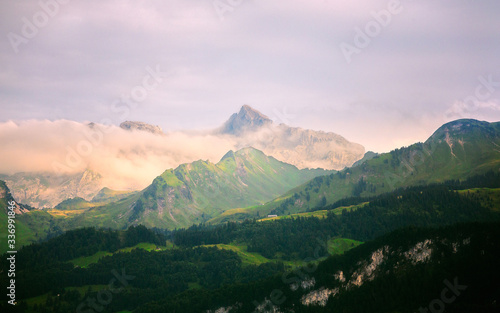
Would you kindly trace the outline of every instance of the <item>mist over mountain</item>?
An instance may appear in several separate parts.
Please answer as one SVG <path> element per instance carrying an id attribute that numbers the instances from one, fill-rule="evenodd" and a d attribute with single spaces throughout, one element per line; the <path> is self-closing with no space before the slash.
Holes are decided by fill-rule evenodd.
<path id="1" fill-rule="evenodd" d="M 303 212 L 311 208 L 322 207 L 348 197 L 368 197 L 392 191 L 396 188 L 434 183 L 441 183 L 447 180 L 455 180 L 464 179 L 473 175 L 483 174 L 489 171 L 498 172 L 500 168 L 500 122 L 491 123 L 469 119 L 461 119 L 444 124 L 438 129 L 423 143 L 418 143 L 375 156 L 358 165 L 328 176 L 318 177 L 311 181 L 282 195 L 274 201 L 259 209 L 261 214 L 276 214 L 280 215 L 297 212 Z M 254 211 L 250 215 L 258 214 Z"/>
<path id="2" fill-rule="evenodd" d="M 74 174 L 58 175 L 51 173 L 17 173 L 13 175 L 0 175 L 0 179 L 4 180 L 9 187 L 15 199 L 20 202 L 38 208 L 51 208 L 66 199 L 80 197 L 87 200 L 91 200 L 103 187 L 103 180 L 101 175 L 90 170 L 86 170 L 83 172 Z"/>
<path id="3" fill-rule="evenodd" d="M 271 119 L 247 105 L 243 105 L 238 113 L 232 114 L 230 118 L 226 121 L 219 131 L 224 134 L 241 135 L 249 131 L 257 131 L 262 127 L 271 125 L 273 122 Z"/>
<path id="4" fill-rule="evenodd" d="M 276 124 L 268 117 L 247 105 L 243 105 L 239 112 L 232 115 L 215 133 L 226 134 L 236 139 L 238 147 L 252 146 L 280 160 L 301 168 L 319 168 L 339 170 L 350 166 L 356 161 L 362 158 L 365 151 L 363 146 L 350 142 L 343 137 L 334 133 L 304 129 L 283 124 Z"/>
<path id="5" fill-rule="evenodd" d="M 200 160 L 190 163 L 183 164 L 174 169 L 167 169 L 160 176 L 156 177 L 150 185 L 139 193 L 134 194 L 106 207 L 98 207 L 88 210 L 69 223 L 73 225 L 94 225 L 97 221 L 99 225 L 116 228 L 120 228 L 134 224 L 142 224 L 151 227 L 165 227 L 170 229 L 189 226 L 195 223 L 202 222 L 219 215 L 229 209 L 263 204 L 288 190 L 297 186 L 317 176 L 329 174 L 333 172 L 320 169 L 299 169 L 292 165 L 277 160 L 253 148 L 245 148 L 237 151 L 230 151 L 216 164 L 209 161 Z"/>
<path id="6" fill-rule="evenodd" d="M 103 186 L 116 190 L 139 190 L 148 186 L 155 177 L 166 169 L 201 159 L 217 162 L 226 152 L 252 146 L 281 161 L 303 168 L 340 169 L 363 157 L 364 147 L 349 142 L 339 135 L 290 127 L 282 124 L 276 125 L 265 115 L 245 105 L 222 126 L 215 131 L 200 132 L 178 131 L 164 133 L 160 127 L 141 122 L 127 121 L 118 126 L 108 126 L 95 123 L 81 123 L 63 120 L 53 121 L 29 121 L 0 123 L 0 140 L 3 144 L 3 152 L 0 156 L 0 173 L 15 196 L 24 203 L 41 208 L 53 207 L 66 198 L 80 197 L 89 201 Z M 93 173 L 94 177 L 90 178 L 87 173 Z"/>
<path id="7" fill-rule="evenodd" d="M 34 209 L 34 208 L 17 202 L 16 199 L 11 193 L 4 181 L 0 180 L 0 199 L 6 207 L 11 205 L 9 203 L 15 202 L 14 208 L 13 211 L 14 211 L 16 215 L 23 215 L 24 213 L 28 213 L 29 211 Z M 3 212 L 1 213 L 5 213 L 7 212 Z"/>
<path id="8" fill-rule="evenodd" d="M 116 190 L 140 190 L 148 186 L 152 180 L 167 168 L 174 168 L 183 163 L 192 162 L 201 158 L 216 162 L 228 151 L 235 148 L 235 143 L 229 139 L 207 134 L 189 134 L 182 132 L 170 132 L 164 135 L 138 129 L 131 131 L 116 126 L 82 123 L 64 120 L 52 121 L 32 121 L 0 123 L 0 139 L 3 149 L 0 155 L 0 173 L 13 193 L 24 203 L 38 207 L 51 207 L 68 197 L 80 197 L 90 200 L 103 186 Z M 93 187 L 79 180 L 87 170 L 98 175 L 100 179 L 92 179 Z"/>

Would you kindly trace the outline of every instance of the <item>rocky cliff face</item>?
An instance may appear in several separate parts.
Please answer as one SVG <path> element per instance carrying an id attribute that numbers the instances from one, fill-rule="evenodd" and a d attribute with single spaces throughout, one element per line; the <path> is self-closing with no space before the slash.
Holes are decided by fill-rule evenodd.
<path id="1" fill-rule="evenodd" d="M 279 160 L 296 166 L 300 168 L 319 168 L 339 170 L 350 166 L 355 162 L 363 157 L 365 150 L 363 146 L 350 142 L 338 134 L 292 127 L 282 124 L 276 125 L 268 117 L 246 105 L 241 108 L 239 113 L 233 114 L 230 118 L 217 132 L 235 137 L 239 148 L 251 146 L 262 151 L 266 154 L 274 157 Z"/>
<path id="2" fill-rule="evenodd" d="M 148 124 L 143 122 L 131 121 L 126 121 L 122 123 L 121 122 L 120 127 L 123 129 L 133 131 L 135 130 L 140 131 L 144 131 L 160 135 L 164 135 L 164 133 L 160 126 Z"/>
<path id="3" fill-rule="evenodd" d="M 2 177 L 11 191 L 14 198 L 21 203 L 27 204 L 36 208 L 50 208 L 69 198 L 80 197 L 89 201 L 103 188 L 101 175 L 90 170 L 84 172 L 72 175 L 65 175 L 59 176 L 55 174 L 43 173 L 19 173 L 9 176 Z"/>
<path id="4" fill-rule="evenodd" d="M 9 207 L 11 202 L 15 202 L 14 208 L 13 211 L 14 211 L 16 215 L 21 215 L 27 213 L 31 210 L 33 209 L 33 208 L 23 204 L 18 203 L 14 198 L 11 193 L 4 181 L 0 180 L 0 199 L 1 199 L 6 203 L 5 208 L 6 212 L 8 208 Z"/>
<path id="5" fill-rule="evenodd" d="M 243 105 L 239 112 L 240 113 L 234 113 L 229 119 L 222 127 L 219 131 L 224 134 L 239 135 L 249 131 L 258 131 L 261 127 L 270 125 L 273 123 L 271 119 L 247 105 Z"/>
<path id="6" fill-rule="evenodd" d="M 399 271 L 401 268 L 414 266 L 419 263 L 423 263 L 430 262 L 431 257 L 434 250 L 434 243 L 432 239 L 427 239 L 418 242 L 408 250 L 402 251 L 401 247 L 392 247 L 386 245 L 372 252 L 369 259 L 360 261 L 355 265 L 355 269 L 350 276 L 350 278 L 347 282 L 344 271 L 339 271 L 333 276 L 339 285 L 339 287 L 333 289 L 329 289 L 324 287 L 310 291 L 302 297 L 301 301 L 303 305 L 314 305 L 325 306 L 329 298 L 337 295 L 342 292 L 361 286 L 366 282 L 374 280 L 377 276 L 384 275 L 384 271 L 381 268 L 383 264 L 391 261 L 396 265 L 392 267 L 391 271 Z M 462 248 L 470 244 L 470 238 L 457 242 L 448 242 L 445 240 L 440 244 L 453 248 L 454 255 Z"/>
<path id="7" fill-rule="evenodd" d="M 280 160 L 294 165 L 300 168 L 319 168 L 339 170 L 350 166 L 359 159 L 363 157 L 365 151 L 363 146 L 348 141 L 338 134 L 292 127 L 282 124 L 269 129 L 272 134 L 267 137 L 262 137 L 253 143 L 256 148 Z"/>

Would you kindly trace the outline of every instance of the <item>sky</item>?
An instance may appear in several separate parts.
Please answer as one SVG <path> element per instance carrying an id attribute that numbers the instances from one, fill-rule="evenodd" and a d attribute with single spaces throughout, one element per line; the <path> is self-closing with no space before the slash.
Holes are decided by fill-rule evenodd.
<path id="1" fill-rule="evenodd" d="M 126 120 L 141 121 L 161 126 L 164 131 L 199 130 L 217 128 L 243 105 L 248 104 L 274 120 L 292 126 L 334 132 L 373 151 L 384 152 L 419 141 L 424 141 L 442 124 L 458 118 L 473 118 L 492 122 L 500 120 L 500 5 L 498 1 L 444 0 L 368 0 L 354 1 L 314 0 L 217 0 L 163 1 L 92 0 L 86 1 L 42 0 L 38 1 L 1 1 L 0 9 L 0 123 L 34 120 L 92 122 L 117 125 Z"/>

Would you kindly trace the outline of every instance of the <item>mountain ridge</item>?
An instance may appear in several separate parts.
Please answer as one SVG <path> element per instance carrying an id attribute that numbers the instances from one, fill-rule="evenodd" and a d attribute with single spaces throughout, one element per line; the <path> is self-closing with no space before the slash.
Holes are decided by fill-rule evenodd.
<path id="1" fill-rule="evenodd" d="M 477 174 L 483 174 L 491 170 L 498 172 L 500 168 L 500 122 L 489 123 L 469 119 L 452 121 L 441 126 L 423 143 L 418 143 L 375 156 L 355 167 L 347 168 L 334 174 L 326 176 L 319 176 L 308 182 L 289 191 L 262 207 L 245 209 L 245 214 L 239 213 L 239 219 L 246 217 L 251 218 L 257 215 L 298 213 L 331 204 L 344 198 L 362 196 L 367 197 L 389 192 L 397 188 L 443 182 L 447 180 L 464 179 Z"/>
<path id="2" fill-rule="evenodd" d="M 363 157 L 365 150 L 362 145 L 350 142 L 342 136 L 331 132 L 318 131 L 274 123 L 271 119 L 248 105 L 243 105 L 238 113 L 234 113 L 221 127 L 216 129 L 214 133 L 230 136 L 237 141 L 238 148 L 251 146 L 279 160 L 296 166 L 300 168 L 319 168 L 339 170 L 349 166 Z"/>
<path id="3" fill-rule="evenodd" d="M 177 131 L 164 133 L 159 126 L 137 121 L 123 121 L 117 130 L 114 126 L 92 123 L 81 123 L 68 121 L 44 125 L 55 131 L 47 136 L 67 140 L 74 143 L 69 146 L 54 147 L 54 160 L 56 155 L 67 163 L 55 163 L 63 168 L 43 166 L 38 170 L 30 172 L 6 172 L 10 175 L 0 174 L 0 178 L 6 181 L 12 192 L 19 201 L 43 209 L 52 208 L 64 200 L 79 197 L 89 201 L 104 187 L 123 190 L 140 189 L 147 186 L 148 181 L 164 169 L 164 161 L 174 167 L 182 163 L 209 156 L 212 161 L 230 149 L 237 150 L 247 147 L 253 147 L 279 160 L 303 169 L 310 168 L 341 169 L 352 164 L 363 156 L 364 148 L 360 145 L 351 143 L 341 136 L 335 134 L 287 126 L 283 124 L 277 125 L 268 117 L 248 105 L 244 105 L 225 122 L 218 130 L 202 131 Z M 216 152 L 198 149 L 207 141 L 217 145 Z M 134 176 L 136 166 L 150 169 L 147 174 Z M 119 167 L 109 166 L 121 162 L 130 166 L 131 170 L 121 172 Z M 77 148 L 83 145 L 92 149 L 80 155 Z M 67 167 L 69 160 L 79 164 L 74 170 Z M 192 139 L 197 144 L 183 144 Z M 110 135 L 103 136 L 110 130 Z M 81 141 L 77 138 L 83 135 Z"/>
<path id="4" fill-rule="evenodd" d="M 162 227 L 169 228 L 186 227 L 196 223 L 202 222 L 220 214 L 226 210 L 249 205 L 261 205 L 288 190 L 314 177 L 333 172 L 320 169 L 306 169 L 300 170 L 295 166 L 277 160 L 252 147 L 248 147 L 235 151 L 230 151 L 216 164 L 203 160 L 182 164 L 174 169 L 168 169 L 154 179 L 150 185 L 140 192 L 133 194 L 105 207 L 95 207 L 67 222 L 67 228 L 77 224 L 90 226 L 94 222 L 104 225 L 109 218 L 115 229 L 132 224 L 143 224 L 150 227 Z M 107 217 L 103 221 L 99 221 L 95 218 L 104 214 L 103 208 Z"/>

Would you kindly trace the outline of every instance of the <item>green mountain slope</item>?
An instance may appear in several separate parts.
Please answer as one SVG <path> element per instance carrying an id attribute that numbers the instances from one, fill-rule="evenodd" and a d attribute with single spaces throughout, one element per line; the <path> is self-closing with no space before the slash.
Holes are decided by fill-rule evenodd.
<path id="1" fill-rule="evenodd" d="M 9 202 L 16 202 L 15 209 L 15 250 L 16 250 L 25 245 L 39 241 L 51 236 L 61 234 L 61 229 L 57 226 L 53 217 L 45 211 L 37 210 L 29 206 L 22 204 L 18 204 L 11 194 L 5 182 L 0 180 L 0 253 L 5 253 L 8 249 L 7 241 L 8 229 L 8 213 Z"/>
<path id="2" fill-rule="evenodd" d="M 98 203 L 107 202 L 105 203 L 114 202 L 120 200 L 130 195 L 136 191 L 118 191 L 110 189 L 110 188 L 105 187 L 99 191 L 99 193 L 92 198 L 92 202 L 97 203 Z"/>
<path id="3" fill-rule="evenodd" d="M 230 151 L 216 164 L 206 161 L 199 161 L 181 165 L 175 169 L 169 169 L 155 179 L 151 185 L 138 194 L 134 194 L 119 201 L 111 204 L 90 209 L 65 223 L 68 229 L 74 226 L 88 226 L 92 225 L 108 227 L 120 228 L 130 224 L 142 224 L 149 227 L 174 228 L 184 227 L 207 220 L 229 209 L 262 204 L 291 189 L 317 176 L 333 172 L 319 169 L 312 170 L 308 169 L 299 170 L 295 166 L 278 161 L 253 148 L 245 148 L 235 152 Z"/>
<path id="4" fill-rule="evenodd" d="M 310 209 L 324 206 L 348 197 L 371 196 L 394 190 L 400 187 L 437 183 L 452 179 L 463 179 L 478 174 L 482 174 L 490 170 L 498 171 L 500 167 L 500 122 L 491 123 L 468 119 L 463 119 L 448 123 L 439 128 L 425 143 L 419 143 L 376 156 L 356 167 L 348 168 L 334 174 L 317 177 L 306 183 L 290 191 L 264 206 L 246 209 L 243 215 L 247 217 L 264 216 L 270 213 L 281 215 L 291 213 L 305 212 Z M 238 219 L 243 217 L 240 213 Z"/>

